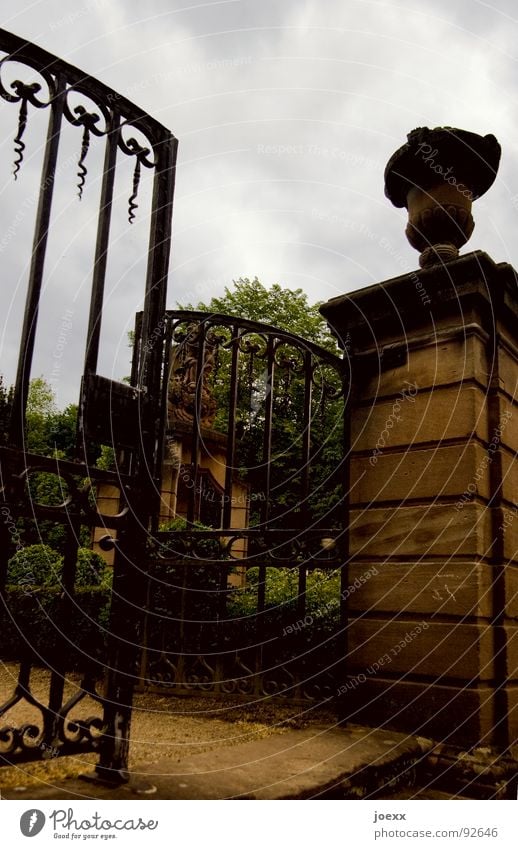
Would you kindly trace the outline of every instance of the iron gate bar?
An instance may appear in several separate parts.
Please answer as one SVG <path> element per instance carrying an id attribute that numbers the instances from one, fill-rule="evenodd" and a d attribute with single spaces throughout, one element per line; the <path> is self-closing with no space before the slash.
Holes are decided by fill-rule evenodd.
<path id="1" fill-rule="evenodd" d="M 236 463 L 236 413 L 238 390 L 238 367 L 240 355 L 239 345 L 242 332 L 234 323 L 232 330 L 232 337 L 236 339 L 232 347 L 232 354 L 230 378 L 229 418 L 228 425 L 228 438 L 226 456 L 225 483 L 225 497 L 223 508 L 223 527 L 230 527 L 231 523 L 231 519 L 232 505 L 230 496 L 232 489 L 232 478 Z"/>
<path id="2" fill-rule="evenodd" d="M 15 178 L 23 163 L 23 136 L 30 114 L 28 106 L 50 110 L 23 327 L 20 339 L 16 381 L 10 428 L 10 448 L 0 448 L 0 466 L 2 509 L 18 517 L 52 520 L 66 529 L 63 613 L 73 598 L 78 522 L 115 529 L 118 538 L 105 541 L 114 548 L 114 592 L 112 596 L 107 683 L 103 696 L 94 693 L 88 678 L 84 678 L 80 695 L 63 705 L 63 686 L 66 663 L 64 658 L 51 673 L 51 692 L 49 705 L 37 704 L 43 718 L 45 746 L 59 738 L 59 755 L 78 745 L 100 746 L 101 756 L 97 773 L 117 781 L 125 780 L 133 687 L 138 675 L 136 667 L 139 622 L 135 614 L 141 604 L 145 577 L 132 561 L 132 556 L 142 563 L 151 516 L 158 510 L 163 442 L 161 435 L 163 379 L 163 346 L 155 331 L 165 309 L 177 143 L 170 131 L 123 96 L 61 59 L 5 30 L 0 30 L 1 69 L 13 61 L 24 64 L 41 82 L 11 84 L 14 95 L 0 82 L 0 96 L 8 102 L 21 104 L 15 146 Z M 73 126 L 83 130 L 79 163 L 80 195 L 86 173 L 84 164 L 90 132 L 105 139 L 104 163 L 79 408 L 77 462 L 57 462 L 25 453 L 25 417 L 56 172 L 56 167 L 63 116 Z M 141 427 L 114 472 L 106 473 L 91 467 L 88 451 L 95 439 L 96 415 L 113 412 L 113 423 L 124 410 L 130 396 L 116 392 L 120 385 L 96 375 L 98 358 L 115 175 L 119 150 L 137 162 L 129 216 L 133 218 L 140 165 L 154 169 L 139 367 L 132 372 L 133 395 Z M 120 489 L 122 506 L 117 516 L 106 516 L 93 509 L 74 484 L 69 502 L 55 507 L 34 505 L 23 484 L 34 471 L 52 471 L 69 480 L 88 475 L 95 484 L 106 483 Z M 71 735 L 68 713 L 88 692 L 103 706 L 104 718 L 91 717 Z M 22 729 L 0 729 L 0 745 L 5 757 L 33 757 Z M 8 557 L 13 548 L 6 522 L 0 524 L 0 580 L 5 584 Z M 31 701 L 31 659 L 22 663 L 15 699 Z M 82 105 L 71 110 L 67 99 L 72 92 L 90 99 L 96 110 L 89 113 Z M 123 130 L 143 132 L 149 147 L 143 147 L 133 138 L 125 139 Z M 97 388 L 104 386 L 113 410 L 103 411 Z M 42 80 L 49 89 L 48 103 L 34 99 Z M 118 454 L 117 432 L 110 432 L 107 442 Z M 91 730 L 104 728 L 100 741 L 93 740 Z M 102 116 L 105 128 L 96 131 L 95 122 Z M 0 717 L 9 708 L 12 698 L 0 707 Z"/>
<path id="3" fill-rule="evenodd" d="M 101 330 L 101 320 L 104 297 L 104 292 L 107 264 L 116 164 L 120 127 L 120 116 L 115 113 L 112 117 L 112 124 L 107 135 L 99 211 L 99 216 L 95 252 L 90 310 L 88 321 L 87 340 L 84 368 L 85 374 L 95 373 L 97 369 Z"/>
<path id="4" fill-rule="evenodd" d="M 51 117 L 49 122 L 42 174 L 40 194 L 36 220 L 29 278 L 13 400 L 10 438 L 12 443 L 19 446 L 24 444 L 25 413 L 27 402 L 31 368 L 32 364 L 45 257 L 54 189 L 55 175 L 64 105 L 65 85 L 65 76 L 61 73 L 56 76 L 55 96 L 51 98 Z"/>
<path id="5" fill-rule="evenodd" d="M 340 625 L 332 640 L 340 640 L 340 656 L 324 662 L 332 673 L 343 665 L 343 638 L 347 576 L 346 484 L 347 446 L 332 473 L 332 486 L 343 481 L 339 503 L 325 508 L 327 515 L 314 516 L 308 500 L 311 493 L 310 467 L 321 455 L 322 445 L 312 437 L 311 424 L 315 415 L 312 386 L 320 385 L 321 405 L 331 398 L 340 399 L 336 408 L 338 432 L 347 435 L 345 403 L 349 385 L 349 360 L 284 330 L 233 316 L 186 310 L 167 311 L 164 332 L 164 382 L 173 381 L 171 419 L 164 431 L 191 452 L 190 459 L 174 454 L 176 467 L 187 474 L 189 488 L 185 530 L 158 531 L 153 537 L 148 570 L 146 633 L 140 673 L 142 686 L 149 687 L 164 674 L 173 692 L 186 693 L 195 689 L 223 695 L 243 686 L 243 693 L 260 695 L 271 654 L 269 647 L 278 639 L 264 632 L 268 567 L 293 569 L 298 578 L 296 618 L 306 616 L 307 569 L 321 569 L 330 574 L 341 572 Z M 257 504 L 260 512 L 258 527 L 233 528 L 232 492 L 234 471 L 243 461 L 238 458 L 237 424 L 247 407 L 238 412 L 238 376 L 244 374 L 246 354 L 251 359 L 257 355 L 264 371 L 264 397 L 260 394 L 262 442 L 261 486 L 264 498 Z M 298 487 L 298 501 L 281 511 L 271 510 L 275 413 L 279 387 L 289 394 L 290 379 L 280 381 L 282 370 L 296 378 L 293 398 L 302 397 L 301 447 L 295 452 L 300 468 L 289 471 L 287 480 Z M 231 379 L 222 402 L 220 424 L 224 438 L 224 502 L 219 525 L 210 529 L 197 526 L 195 485 L 203 471 L 204 455 L 218 435 L 211 427 L 210 385 L 221 386 L 214 363 L 219 361 L 218 350 L 229 352 L 223 367 Z M 259 568 L 258 593 L 254 616 L 257 652 L 253 658 L 247 648 L 236 656 L 224 631 L 234 620 L 226 613 L 227 577 L 231 565 L 247 568 L 256 564 Z M 217 580 L 216 619 L 208 621 L 191 612 L 187 602 L 192 578 L 201 571 Z M 283 694 L 300 699 L 309 689 L 319 692 L 321 673 L 308 670 L 303 681 L 283 665 L 277 681 L 264 684 L 271 696 L 280 686 Z M 217 628 L 210 648 L 194 647 L 192 630 L 196 623 L 206 629 Z M 168 598 L 168 585 L 178 594 L 179 607 L 166 616 L 163 600 Z M 167 643 L 169 623 L 178 629 L 172 643 Z M 157 627 L 163 630 L 162 649 L 157 644 Z M 295 347 L 294 354 L 284 353 L 284 345 Z M 136 344 L 133 354 L 138 361 L 141 345 Z M 161 594 L 160 609 L 155 609 L 157 593 Z M 325 650 L 326 643 L 313 649 Z M 342 516 L 337 523 L 337 508 Z"/>
<path id="6" fill-rule="evenodd" d="M 303 420 L 306 425 L 303 432 L 302 483 L 301 489 L 302 507 L 302 525 L 306 528 L 309 524 L 310 520 L 307 500 L 309 496 L 309 475 L 311 448 L 311 415 L 312 385 L 310 380 L 305 380 L 304 394 Z M 299 573 L 297 611 L 300 617 L 305 616 L 306 602 L 306 588 L 307 584 L 305 567 L 299 566 Z M 304 358 L 305 374 L 310 374 L 312 357 L 310 352 L 305 352 Z"/>

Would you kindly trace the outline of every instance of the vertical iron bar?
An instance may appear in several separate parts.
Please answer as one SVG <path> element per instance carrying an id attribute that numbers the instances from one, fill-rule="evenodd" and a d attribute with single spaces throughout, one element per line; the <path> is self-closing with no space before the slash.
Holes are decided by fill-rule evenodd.
<path id="1" fill-rule="evenodd" d="M 74 588 L 77 563 L 77 554 L 79 546 L 80 520 L 78 516 L 70 517 L 70 523 L 66 531 L 66 539 L 62 575 L 62 586 L 63 592 L 59 600 L 58 625 L 61 632 L 58 637 L 59 652 L 52 667 L 49 695 L 48 711 L 44 719 L 44 742 L 50 751 L 59 746 L 59 713 L 63 704 L 65 676 L 69 662 L 69 656 L 63 635 L 66 634 L 68 618 L 71 610 L 71 599 L 74 594 Z"/>
<path id="2" fill-rule="evenodd" d="M 232 354 L 230 380 L 229 411 L 226 457 L 225 482 L 225 494 L 223 510 L 223 528 L 231 528 L 232 514 L 232 489 L 235 466 L 236 435 L 237 402 L 239 377 L 238 372 L 240 353 L 239 348 L 240 332 L 238 326 L 233 326 L 231 330 L 232 336 Z"/>
<path id="3" fill-rule="evenodd" d="M 261 502 L 261 525 L 267 526 L 270 514 L 271 459 L 272 445 L 272 426 L 275 371 L 274 354 L 275 356 L 275 341 L 274 337 L 269 335 L 267 345 L 267 376 L 268 384 L 265 402 L 265 421 L 263 441 L 263 472 L 264 498 Z"/>
<path id="4" fill-rule="evenodd" d="M 114 112 L 111 126 L 107 137 L 105 153 L 96 242 L 93 277 L 87 335 L 84 370 L 85 374 L 90 373 L 96 373 L 98 358 L 108 252 L 118 143 L 120 119 L 118 114 Z"/>
<path id="5" fill-rule="evenodd" d="M 132 386 L 136 386 L 138 381 L 139 365 L 142 354 L 140 349 L 142 337 L 142 320 L 143 316 L 142 312 L 138 312 L 135 317 L 134 344 L 132 355 L 132 360 L 130 382 Z"/>
<path id="6" fill-rule="evenodd" d="M 139 665 L 144 613 L 142 601 L 145 596 L 147 575 L 142 567 L 146 554 L 146 529 L 141 524 L 135 528 L 132 524 L 120 531 L 115 554 L 113 585 L 109 628 L 108 665 L 104 702 L 104 731 L 100 743 L 100 757 L 94 771 L 99 779 L 118 785 L 128 781 L 128 759 L 134 687 L 139 679 Z M 147 511 L 145 500 L 137 494 L 132 507 L 136 516 L 143 517 Z"/>
<path id="7" fill-rule="evenodd" d="M 228 433 L 227 438 L 224 499 L 222 523 L 224 529 L 232 528 L 233 478 L 236 462 L 236 431 L 237 403 L 239 384 L 239 361 L 240 357 L 239 344 L 241 334 L 238 325 L 233 325 L 231 329 L 232 349 L 229 402 Z M 227 592 L 228 570 L 227 564 L 223 564 L 220 569 L 218 613 L 221 620 L 226 616 L 227 604 Z"/>
<path id="8" fill-rule="evenodd" d="M 312 351 L 306 350 L 304 356 L 304 382 L 303 421 L 302 470 L 301 475 L 301 508 L 300 512 L 301 530 L 309 527 L 310 523 L 309 499 L 311 450 L 311 414 L 312 392 Z M 297 608 L 298 618 L 304 618 L 306 610 L 307 565 L 305 561 L 299 566 Z"/>
<path id="9" fill-rule="evenodd" d="M 349 667 L 348 660 L 348 650 L 349 646 L 348 631 L 349 620 L 348 613 L 348 594 L 347 589 L 349 581 L 350 539 L 350 471 L 351 433 L 350 410 L 353 405 L 347 403 L 346 376 L 344 371 L 342 375 L 344 404 L 343 405 L 343 453 L 342 486 L 343 496 L 342 503 L 343 529 L 337 542 L 342 563 L 340 569 L 340 605 L 339 609 L 340 619 L 339 632 L 341 636 L 342 654 L 342 661 L 337 666 L 338 673 L 341 685 L 346 682 Z M 347 719 L 347 703 L 345 697 L 338 707 L 341 721 Z M 351 392 L 355 382 L 349 376 Z"/>
<path id="10" fill-rule="evenodd" d="M 10 557 L 11 541 L 11 535 L 8 529 L 8 524 L 15 522 L 11 512 L 8 493 L 7 484 L 10 475 L 5 458 L 4 453 L 0 447 L 0 489 L 2 493 L 2 499 L 0 503 L 0 594 L 4 593 L 7 581 L 7 573 L 8 561 Z"/>
<path id="11" fill-rule="evenodd" d="M 143 449 L 149 471 L 159 485 L 163 457 L 161 447 L 162 440 L 158 432 L 160 421 L 156 408 L 158 402 L 162 367 L 161 356 L 162 350 L 161 337 L 155 333 L 165 312 L 168 269 L 169 265 L 177 141 L 171 134 L 167 134 L 155 147 L 157 159 L 154 179 L 148 261 L 142 327 L 142 353 L 139 386 L 145 390 L 146 396 L 143 413 Z M 151 514 L 154 508 L 150 505 Z"/>
<path id="12" fill-rule="evenodd" d="M 168 416 L 168 396 L 171 361 L 172 340 L 174 327 L 174 323 L 172 317 L 164 313 L 162 319 L 165 325 L 161 331 L 163 349 L 162 354 L 162 369 L 161 398 L 159 408 L 160 419 L 159 434 L 159 438 L 163 443 L 160 449 L 161 456 L 165 459 Z M 153 533 L 158 530 L 159 518 L 161 511 L 161 506 L 159 511 L 151 516 L 151 532 Z M 159 491 L 160 501 L 160 506 L 162 503 L 162 491 L 161 487 Z"/>
<path id="13" fill-rule="evenodd" d="M 191 453 L 192 485 L 189 490 L 187 512 L 187 520 L 189 524 L 193 523 L 199 516 L 196 515 L 196 492 L 198 487 L 199 467 L 199 460 L 201 429 L 201 412 L 204 371 L 205 350 L 206 328 L 204 322 L 199 322 L 196 329 L 198 348 L 196 370 L 195 400 L 193 422 L 191 436 Z"/>
<path id="14" fill-rule="evenodd" d="M 165 306 L 170 246 L 175 161 L 177 142 L 168 132 L 155 146 L 156 159 L 150 230 L 149 252 L 142 324 L 141 355 L 138 384 L 143 391 L 141 442 L 135 469 L 136 477 L 132 508 L 139 521 L 128 525 L 121 531 L 114 564 L 114 583 L 110 621 L 111 639 L 104 717 L 105 732 L 102 739 L 100 758 L 96 770 L 98 776 L 117 783 L 128 781 L 128 752 L 134 687 L 139 675 L 139 648 L 142 637 L 142 600 L 145 592 L 147 575 L 144 569 L 147 535 L 151 517 L 158 507 L 160 496 L 161 465 L 163 461 L 163 435 L 159 431 L 162 421 L 158 407 L 161 399 L 160 384 L 162 373 L 163 337 L 155 332 L 165 312 Z"/>
<path id="15" fill-rule="evenodd" d="M 51 112 L 49 121 L 36 219 L 25 311 L 22 329 L 16 378 L 9 431 L 10 440 L 15 446 L 24 447 L 24 438 L 25 418 L 41 291 L 53 196 L 55 176 L 66 87 L 66 81 L 62 72 L 56 75 L 56 94 L 51 103 Z"/>
<path id="16" fill-rule="evenodd" d="M 263 473 L 264 498 L 261 502 L 261 529 L 267 533 L 270 514 L 270 504 L 272 436 L 273 403 L 275 372 L 274 358 L 275 352 L 275 338 L 269 334 L 267 345 L 267 377 L 269 389 L 266 394 L 265 405 L 265 420 L 263 440 L 263 455 L 262 459 Z M 266 565 L 262 562 L 259 567 L 258 606 L 258 614 L 265 609 L 266 585 Z"/>

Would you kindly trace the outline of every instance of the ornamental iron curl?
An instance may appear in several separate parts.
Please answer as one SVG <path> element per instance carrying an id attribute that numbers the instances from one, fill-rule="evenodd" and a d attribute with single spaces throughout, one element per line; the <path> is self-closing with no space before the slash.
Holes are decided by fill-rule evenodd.
<path id="1" fill-rule="evenodd" d="M 55 85 L 51 76 L 45 69 L 37 68 L 29 62 L 23 63 L 39 74 L 41 78 L 47 85 L 49 96 L 48 100 L 42 100 L 36 96 L 43 88 L 40 82 L 26 83 L 17 78 L 9 84 L 11 91 L 5 87 L 2 77 L 5 68 L 9 66 L 9 62 L 13 60 L 18 61 L 15 56 L 6 55 L 0 62 L 0 96 L 9 103 L 20 103 L 17 132 L 14 141 L 15 148 L 14 152 L 16 157 L 14 162 L 13 177 L 17 180 L 24 156 L 25 144 L 22 140 L 27 126 L 29 104 L 38 109 L 47 107 L 55 93 Z"/>
<path id="2" fill-rule="evenodd" d="M 98 112 L 88 111 L 82 103 L 70 108 L 69 101 L 71 94 L 80 94 L 92 101 L 91 95 L 86 94 L 80 87 L 67 89 L 64 105 L 64 115 L 72 126 L 83 127 L 83 132 L 80 155 L 78 162 L 78 199 L 82 199 L 84 185 L 86 180 L 87 170 L 84 164 L 90 145 L 90 134 L 101 137 L 107 134 L 111 126 L 111 116 L 109 110 L 101 103 L 94 101 L 94 105 Z M 101 115 L 104 120 L 104 127 L 100 128 L 98 125 L 101 120 Z"/>
<path id="3" fill-rule="evenodd" d="M 132 193 L 128 201 L 128 220 L 131 225 L 135 219 L 135 210 L 139 207 L 135 202 L 137 198 L 139 189 L 141 170 L 141 166 L 148 168 L 154 168 L 156 164 L 156 159 L 150 158 L 151 148 L 143 146 L 133 137 L 125 140 L 121 131 L 119 138 L 119 146 L 127 155 L 136 157 L 134 172 L 133 177 Z"/>

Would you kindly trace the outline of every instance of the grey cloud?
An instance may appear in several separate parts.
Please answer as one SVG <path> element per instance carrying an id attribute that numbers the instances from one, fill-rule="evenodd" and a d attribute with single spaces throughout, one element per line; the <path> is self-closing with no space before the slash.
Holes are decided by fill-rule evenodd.
<path id="1" fill-rule="evenodd" d="M 323 299 L 416 268 L 417 257 L 404 238 L 405 212 L 392 208 L 383 195 L 383 166 L 413 126 L 447 124 L 498 135 L 504 150 L 499 179 L 488 195 L 475 206 L 476 229 L 467 249 L 484 248 L 498 260 L 513 260 L 518 195 L 515 132 L 513 37 L 512 5 L 501 3 L 496 11 L 480 2 L 364 2 L 245 2 L 204 4 L 159 2 L 76 0 L 66 5 L 52 1 L 20 8 L 7 26 L 80 66 L 135 101 L 172 129 L 180 141 L 169 303 L 208 300 L 241 275 L 304 288 L 312 299 Z M 128 232 L 124 210 L 129 172 L 120 183 L 121 197 L 109 283 L 109 309 L 104 321 L 102 366 L 104 373 L 120 377 L 128 372 L 125 330 L 139 305 L 146 248 L 134 235 L 142 232 L 146 207 L 143 195 L 139 228 Z M 73 168 L 61 190 L 61 242 L 52 255 L 52 285 L 40 323 L 42 339 L 58 332 L 61 307 L 90 272 L 91 254 L 81 229 L 95 196 L 95 185 L 77 210 Z M 28 159 L 24 180 L 13 185 L 10 174 L 13 116 L 2 149 L 0 239 L 20 204 L 20 193 L 37 171 Z M 80 364 L 80 339 L 86 305 L 82 291 L 76 305 L 77 335 L 69 340 L 70 375 L 62 380 L 59 399 L 75 401 Z M 7 304 L 18 277 L 23 283 L 23 263 L 12 254 L 2 297 Z M 4 330 L 3 361 L 7 368 L 13 352 Z M 49 363 L 43 347 L 38 356 L 42 366 Z M 78 149 L 71 136 L 67 153 Z"/>

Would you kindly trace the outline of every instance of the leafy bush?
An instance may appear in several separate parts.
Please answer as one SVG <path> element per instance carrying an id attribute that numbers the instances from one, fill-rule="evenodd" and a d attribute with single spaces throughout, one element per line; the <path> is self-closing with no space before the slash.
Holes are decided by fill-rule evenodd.
<path id="1" fill-rule="evenodd" d="M 65 596 L 61 582 L 63 557 L 47 545 L 38 544 L 21 549 L 8 562 L 8 584 L 5 596 L 5 607 L 0 613 L 0 626 L 2 634 L 2 655 L 4 659 L 19 658 L 28 655 L 50 666 L 66 657 L 68 669 L 83 668 L 91 661 L 101 663 L 106 651 L 106 631 L 109 621 L 111 594 L 111 571 L 99 554 L 81 547 L 78 552 L 74 599 Z"/>
<path id="2" fill-rule="evenodd" d="M 63 556 L 48 545 L 36 544 L 21 549 L 8 561 L 7 585 L 26 587 L 45 587 L 60 586 L 63 566 Z M 78 548 L 75 587 L 93 587 L 100 586 L 107 587 L 111 585 L 112 570 L 106 566 L 105 562 L 99 554 L 87 548 Z"/>
<path id="3" fill-rule="evenodd" d="M 63 561 L 63 557 L 48 545 L 36 544 L 21 549 L 8 561 L 7 583 L 20 586 L 50 586 L 59 583 Z"/>
<path id="4" fill-rule="evenodd" d="M 0 626 L 2 634 L 2 658 L 6 660 L 22 658 L 28 656 L 51 667 L 66 658 L 67 669 L 83 669 L 92 664 L 100 671 L 106 655 L 106 630 L 108 626 L 111 593 L 109 589 L 101 587 L 78 589 L 73 600 L 63 598 L 61 587 L 40 587 L 30 590 L 23 586 L 10 586 L 5 595 L 5 605 L 0 612 Z"/>
<path id="5" fill-rule="evenodd" d="M 308 573 L 306 585 L 306 613 L 334 620 L 338 618 L 339 608 L 340 576 L 338 572 L 329 573 L 322 570 L 315 570 Z M 277 609 L 281 612 L 293 614 L 296 609 L 298 592 L 298 569 L 266 567 L 265 602 L 266 608 Z M 253 567 L 247 570 L 247 583 L 245 587 L 233 590 L 230 596 L 228 605 L 229 615 L 235 617 L 252 615 L 256 612 L 259 581 L 259 567 Z"/>
<path id="6" fill-rule="evenodd" d="M 77 587 L 91 587 L 98 586 L 109 587 L 111 584 L 113 570 L 107 566 L 103 558 L 97 553 L 88 548 L 79 548 L 78 554 L 75 583 Z"/>

